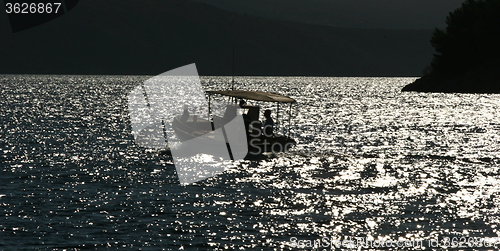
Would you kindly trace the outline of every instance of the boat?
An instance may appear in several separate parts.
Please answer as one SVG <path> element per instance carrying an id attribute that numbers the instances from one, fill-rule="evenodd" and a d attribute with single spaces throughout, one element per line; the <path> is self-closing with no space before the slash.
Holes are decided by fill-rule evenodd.
<path id="1" fill-rule="evenodd" d="M 265 135 L 261 127 L 261 123 L 259 120 L 260 106 L 245 104 L 250 100 L 260 102 L 272 102 L 277 104 L 276 125 L 280 124 L 279 121 L 279 104 L 289 104 L 290 108 L 288 128 L 288 134 L 290 134 L 291 108 L 296 101 L 290 97 L 275 93 L 259 91 L 235 90 L 223 90 L 221 91 L 207 91 L 209 99 L 209 119 L 203 119 L 196 115 L 189 115 L 189 111 L 185 110 L 184 114 L 177 116 L 173 119 L 172 126 L 176 135 L 182 142 L 201 137 L 207 139 L 205 144 L 214 144 L 213 140 L 224 140 L 228 142 L 226 133 L 223 126 L 232 121 L 240 111 L 242 115 L 245 127 L 246 141 L 244 141 L 248 149 L 247 159 L 251 159 L 266 153 L 275 153 L 287 151 L 296 144 L 296 141 L 287 135 L 280 135 L 273 132 L 272 135 Z M 229 97 L 233 100 L 227 105 L 223 117 L 214 116 L 211 112 L 211 96 L 216 95 Z M 222 131 L 224 137 L 216 137 L 216 132 Z M 231 146 L 227 143 L 229 150 Z M 239 100 L 239 104 L 235 103 Z"/>

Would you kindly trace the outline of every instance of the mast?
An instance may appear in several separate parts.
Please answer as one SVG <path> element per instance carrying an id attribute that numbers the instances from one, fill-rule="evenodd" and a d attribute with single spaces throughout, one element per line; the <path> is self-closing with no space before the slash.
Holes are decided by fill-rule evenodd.
<path id="1" fill-rule="evenodd" d="M 233 43 L 232 54 L 232 90 L 234 90 L 234 76 L 235 74 L 234 75 L 235 66 L 234 68 L 235 64 L 235 48 Z"/>

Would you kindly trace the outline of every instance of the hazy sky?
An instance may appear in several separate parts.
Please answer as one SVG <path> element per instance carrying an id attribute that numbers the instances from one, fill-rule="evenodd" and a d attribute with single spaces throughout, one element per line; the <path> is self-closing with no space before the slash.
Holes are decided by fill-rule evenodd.
<path id="1" fill-rule="evenodd" d="M 449 12 L 454 10 L 459 7 L 463 0 L 193 0 L 199 2 L 203 2 L 217 6 L 224 9 L 234 11 L 276 19 L 330 25 L 344 27 L 367 28 L 408 29 L 433 29 L 434 27 L 445 28 L 445 18 Z"/>

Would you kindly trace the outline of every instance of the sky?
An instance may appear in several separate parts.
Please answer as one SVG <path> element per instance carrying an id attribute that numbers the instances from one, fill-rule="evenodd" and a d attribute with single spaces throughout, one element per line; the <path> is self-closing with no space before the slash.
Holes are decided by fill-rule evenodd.
<path id="1" fill-rule="evenodd" d="M 336 26 L 338 27 L 388 29 L 433 29 L 436 27 L 441 28 L 445 28 L 445 19 L 449 12 L 458 8 L 464 0 L 192 0 L 198 2 L 203 2 L 209 4 L 228 10 L 275 19 Z"/>

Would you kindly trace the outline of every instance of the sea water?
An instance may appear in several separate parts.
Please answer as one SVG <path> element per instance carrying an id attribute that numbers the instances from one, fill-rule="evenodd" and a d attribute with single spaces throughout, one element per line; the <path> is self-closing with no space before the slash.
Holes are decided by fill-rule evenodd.
<path id="1" fill-rule="evenodd" d="M 276 132 L 294 137 L 298 144 L 288 152 L 276 154 L 259 161 L 238 161 L 224 173 L 192 185 L 180 186 L 170 155 L 138 147 L 133 140 L 127 106 L 127 95 L 136 86 L 146 80 L 148 76 L 66 76 L 0 75 L 0 250 L 208 250 L 236 249 L 255 250 L 349 249 L 358 250 L 446 248 L 477 249 L 497 245 L 500 225 L 500 95 L 481 94 L 401 93 L 401 88 L 416 78 L 236 77 L 236 89 L 271 91 L 290 96 L 298 101 L 292 106 L 261 103 L 254 103 L 272 111 L 278 123 Z M 231 89 L 230 77 L 201 77 L 205 89 Z"/>

